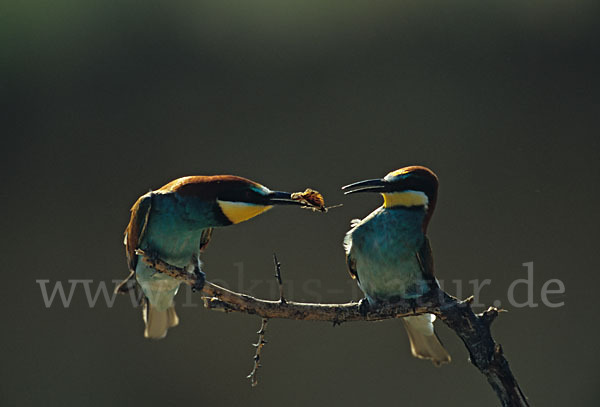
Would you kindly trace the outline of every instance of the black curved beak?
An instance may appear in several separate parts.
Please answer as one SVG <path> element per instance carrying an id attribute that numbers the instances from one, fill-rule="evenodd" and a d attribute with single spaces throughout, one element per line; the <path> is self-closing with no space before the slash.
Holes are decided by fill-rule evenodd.
<path id="1" fill-rule="evenodd" d="M 383 179 L 372 179 L 370 180 L 360 181 L 342 187 L 345 195 L 362 192 L 372 192 L 381 193 L 387 191 L 389 187 L 389 183 Z"/>
<path id="2" fill-rule="evenodd" d="M 288 192 L 278 191 L 271 191 L 267 196 L 269 206 L 270 205 L 295 205 L 306 206 L 305 204 L 298 200 L 291 199 L 292 194 Z"/>

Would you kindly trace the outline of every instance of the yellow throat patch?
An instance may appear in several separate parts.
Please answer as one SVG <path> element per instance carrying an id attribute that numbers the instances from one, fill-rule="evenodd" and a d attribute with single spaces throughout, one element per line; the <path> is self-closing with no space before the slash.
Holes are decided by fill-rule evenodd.
<path id="1" fill-rule="evenodd" d="M 221 210 L 230 221 L 234 224 L 240 223 L 256 216 L 272 208 L 272 206 L 257 205 L 248 203 L 225 201 L 217 200 Z"/>
<path id="2" fill-rule="evenodd" d="M 383 193 L 384 203 L 384 208 L 389 208 L 397 206 L 403 206 L 407 207 L 416 206 L 426 206 L 429 202 L 428 198 L 426 194 L 420 191 L 407 190 L 407 191 L 388 193 Z"/>

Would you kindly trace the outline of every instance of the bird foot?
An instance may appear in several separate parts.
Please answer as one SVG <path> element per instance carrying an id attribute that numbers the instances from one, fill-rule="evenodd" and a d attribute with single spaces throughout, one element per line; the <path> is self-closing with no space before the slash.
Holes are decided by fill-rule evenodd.
<path id="1" fill-rule="evenodd" d="M 359 313 L 364 317 L 368 314 L 370 306 L 368 301 L 367 298 L 364 298 L 359 301 L 358 306 Z"/>
<path id="2" fill-rule="evenodd" d="M 205 273 L 201 271 L 197 266 L 194 270 L 195 278 L 196 276 L 196 281 L 192 287 L 192 292 L 201 291 L 203 288 L 206 280 L 205 275 Z"/>
<path id="3" fill-rule="evenodd" d="M 409 305 L 414 315 L 415 313 L 416 315 L 416 309 L 419 304 L 418 305 L 418 300 L 414 298 L 410 298 L 405 300 Z"/>

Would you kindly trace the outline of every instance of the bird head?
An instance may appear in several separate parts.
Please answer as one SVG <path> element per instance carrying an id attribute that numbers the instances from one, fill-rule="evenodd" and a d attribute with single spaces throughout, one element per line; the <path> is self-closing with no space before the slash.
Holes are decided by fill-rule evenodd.
<path id="1" fill-rule="evenodd" d="M 216 202 L 220 210 L 230 223 L 234 224 L 242 222 L 254 217 L 270 209 L 276 205 L 303 205 L 301 201 L 291 199 L 291 192 L 273 191 L 260 184 L 245 178 L 229 175 L 218 175 L 216 176 L 194 176 L 181 178 L 166 185 L 159 190 L 167 192 L 176 191 L 180 196 L 192 195 L 197 198 Z"/>
<path id="2" fill-rule="evenodd" d="M 374 192 L 382 194 L 385 208 L 423 206 L 427 209 L 428 215 L 426 221 L 428 221 L 432 214 L 437 200 L 438 180 L 436 175 L 428 168 L 421 166 L 408 166 L 388 173 L 385 177 L 378 179 L 372 179 L 353 183 L 342 187 L 346 194 L 365 192 Z"/>

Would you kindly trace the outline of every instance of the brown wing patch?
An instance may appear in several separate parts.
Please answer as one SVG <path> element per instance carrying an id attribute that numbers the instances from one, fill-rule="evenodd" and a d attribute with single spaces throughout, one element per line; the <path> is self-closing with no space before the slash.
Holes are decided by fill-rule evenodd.
<path id="1" fill-rule="evenodd" d="M 137 264 L 137 258 L 135 251 L 143 238 L 151 209 L 151 197 L 152 193 L 151 192 L 140 197 L 131 208 L 131 214 L 130 221 L 125 231 L 125 243 L 129 269 L 134 272 Z"/>
<path id="2" fill-rule="evenodd" d="M 245 178 L 231 175 L 215 175 L 213 176 L 189 176 L 176 179 L 170 182 L 159 189 L 155 192 L 161 193 L 172 192 L 176 192 L 181 195 L 193 195 L 207 200 L 215 198 L 223 183 L 238 183 L 246 185 L 253 184 L 261 187 L 261 185 Z"/>

